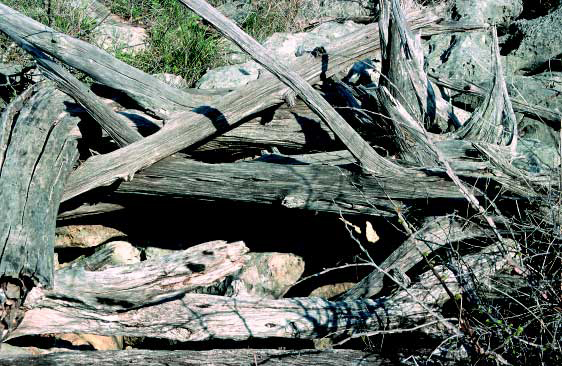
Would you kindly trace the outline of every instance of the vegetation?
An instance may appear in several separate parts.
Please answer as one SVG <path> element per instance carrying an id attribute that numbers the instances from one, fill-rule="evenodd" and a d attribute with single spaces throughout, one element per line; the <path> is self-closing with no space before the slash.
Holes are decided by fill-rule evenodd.
<path id="1" fill-rule="evenodd" d="M 172 73 L 183 77 L 192 86 L 207 70 L 224 64 L 224 44 L 219 33 L 176 0 L 104 0 L 103 2 L 112 13 L 121 17 L 130 23 L 144 27 L 149 31 L 148 48 L 144 51 L 133 54 L 125 50 L 117 50 L 116 55 L 121 60 L 150 74 L 161 73 Z M 50 11 L 45 0 L 5 0 L 5 4 L 42 23 L 47 24 L 59 31 L 89 42 L 97 23 L 89 17 L 85 6 L 74 8 L 68 7 L 63 0 L 51 0 Z M 262 41 L 275 32 L 281 32 L 293 29 L 298 5 L 297 0 L 285 0 L 278 2 L 267 0 L 255 0 L 247 17 L 241 25 L 244 30 L 257 39 Z M 19 48 L 15 49 L 4 62 L 21 61 L 28 57 Z M 0 36 L 0 47 L 6 48 L 9 43 L 6 37 Z M 220 5 L 223 0 L 215 0 L 212 5 Z"/>

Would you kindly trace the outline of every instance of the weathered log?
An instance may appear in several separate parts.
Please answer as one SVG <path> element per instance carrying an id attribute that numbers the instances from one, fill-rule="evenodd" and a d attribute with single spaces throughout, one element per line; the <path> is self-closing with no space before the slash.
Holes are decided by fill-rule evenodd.
<path id="1" fill-rule="evenodd" d="M 521 113 L 530 118 L 543 120 L 548 122 L 551 127 L 560 128 L 560 121 L 562 118 L 562 112 L 542 106 L 529 103 L 516 96 L 515 96 L 510 99 L 515 112 Z M 436 84 L 457 92 L 477 96 L 483 99 L 490 94 L 490 91 L 483 87 L 469 83 L 464 83 L 460 81 L 446 78 L 441 76 L 437 77 L 436 75 L 430 73 L 429 78 Z"/>
<path id="2" fill-rule="evenodd" d="M 269 111 L 263 112 L 251 120 L 196 147 L 188 153 L 198 160 L 211 161 L 233 161 L 243 158 L 259 156 L 262 150 L 267 150 L 275 148 L 285 154 L 308 152 L 316 152 L 342 148 L 342 144 L 336 139 L 334 135 L 316 115 L 310 111 L 302 101 L 297 100 L 296 104 L 290 108 L 285 105 L 274 107 Z"/>
<path id="3" fill-rule="evenodd" d="M 272 76 L 265 76 L 221 98 L 210 106 L 197 108 L 190 112 L 185 112 L 171 118 L 162 130 L 138 142 L 111 153 L 91 158 L 75 171 L 68 181 L 63 201 L 90 190 L 96 187 L 108 185 L 119 179 L 129 180 L 137 171 L 179 151 L 206 139 L 215 134 L 224 132 L 246 117 L 282 102 L 288 88 Z M 328 77 L 345 68 L 355 60 L 367 57 L 378 48 L 376 33 L 369 31 L 357 32 L 338 40 L 338 44 L 328 48 L 329 63 L 309 57 L 298 62 L 293 68 L 311 84 L 324 77 Z M 427 12 L 423 14 L 418 13 L 410 14 L 416 28 L 435 22 L 439 18 Z"/>
<path id="4" fill-rule="evenodd" d="M 6 108 L 0 122 L 0 253 L 0 294 L 2 330 L 2 338 L 16 325 L 22 315 L 19 306 L 30 289 L 35 286 L 50 288 L 53 284 L 54 238 L 55 222 L 64 183 L 78 156 L 76 139 L 70 135 L 70 131 L 75 128 L 79 120 L 69 113 L 65 104 L 71 102 L 67 96 L 52 87 L 41 84 L 26 91 Z"/>
<path id="5" fill-rule="evenodd" d="M 39 289 L 33 289 L 25 305 L 30 308 L 19 327 L 11 334 L 11 338 L 26 335 L 60 332 L 159 337 L 184 341 L 199 341 L 213 339 L 227 339 L 242 340 L 251 338 L 283 337 L 288 338 L 311 339 L 349 331 L 361 334 L 370 331 L 381 331 L 425 323 L 449 297 L 449 293 L 462 293 L 463 288 L 449 271 L 438 265 L 435 269 L 437 276 L 431 271 L 421 275 L 422 281 L 389 297 L 376 300 L 355 300 L 332 302 L 317 298 L 298 298 L 274 300 L 256 299 L 239 299 L 208 295 L 188 294 L 165 297 L 166 301 L 148 302 L 143 307 L 135 306 L 128 301 L 115 301 L 105 298 L 95 304 L 95 310 L 81 302 L 80 288 L 71 289 L 67 278 L 63 277 L 55 283 L 68 289 L 64 296 L 48 297 Z M 471 272 L 461 272 L 463 276 L 474 276 L 484 284 L 496 272 L 507 266 L 514 253 L 501 251 L 495 245 L 480 253 L 463 258 L 463 268 Z M 459 332 L 455 328 L 444 322 L 443 325 L 448 331 Z M 84 279 L 72 278 L 72 283 L 85 283 Z M 441 283 L 448 285 L 449 292 L 442 288 Z M 177 293 L 170 289 L 167 295 Z"/>
<path id="6" fill-rule="evenodd" d="M 51 56 L 83 72 L 101 83 L 126 93 L 140 105 L 156 114 L 166 114 L 172 110 L 198 106 L 207 102 L 212 98 L 202 95 L 186 92 L 172 87 L 160 80 L 120 61 L 106 52 L 90 44 L 54 30 L 0 3 L 0 30 L 16 41 L 22 39 Z"/>
<path id="7" fill-rule="evenodd" d="M 223 241 L 213 241 L 196 246 L 152 260 L 129 265 L 109 267 L 103 270 L 93 271 L 88 266 L 88 260 L 84 261 L 86 266 L 70 266 L 57 271 L 55 277 L 56 287 L 51 290 L 36 289 L 34 293 L 29 295 L 30 301 L 25 303 L 31 305 L 41 296 L 43 302 L 73 301 L 80 303 L 80 308 L 103 312 L 121 311 L 162 301 L 173 298 L 198 287 L 209 286 L 240 270 L 246 259 L 244 255 L 248 250 L 243 242 L 227 243 Z M 94 259 L 89 261 L 97 267 Z M 79 333 L 93 333 L 85 331 Z"/>
<path id="8" fill-rule="evenodd" d="M 286 84 L 322 119 L 342 142 L 363 167 L 375 173 L 401 171 L 402 169 L 379 155 L 334 109 L 309 83 L 283 63 L 274 59 L 267 50 L 230 20 L 205 1 L 201 0 L 178 0 L 183 4 L 214 25 L 217 30 L 235 43 L 256 61 Z"/>
<path id="9" fill-rule="evenodd" d="M 400 179 L 391 176 L 379 178 L 362 174 L 355 171 L 326 165 L 276 164 L 261 162 L 248 162 L 217 164 L 207 164 L 185 159 L 168 159 L 139 172 L 132 181 L 121 183 L 114 193 L 118 195 L 153 195 L 208 200 L 222 199 L 256 203 L 278 205 L 282 207 L 334 212 L 355 213 L 365 213 L 384 216 L 396 214 L 396 208 L 405 210 L 406 206 L 401 201 L 417 202 L 424 204 L 428 198 L 446 198 L 456 200 L 463 198 L 455 185 L 437 176 L 411 176 Z"/>
<path id="10" fill-rule="evenodd" d="M 102 364 L 108 364 L 119 366 L 138 364 L 149 366 L 184 366 L 207 365 L 234 366 L 278 365 L 297 366 L 314 366 L 318 365 L 335 366 L 347 365 L 352 366 L 370 365 L 375 366 L 392 365 L 393 363 L 386 359 L 377 355 L 353 350 L 301 350 L 297 351 L 256 349 L 236 349 L 232 350 L 190 351 L 166 351 L 144 350 L 74 352 L 58 352 L 40 356 L 22 355 L 0 355 L 0 365 L 13 366 L 26 366 L 55 365 L 64 366 L 71 365 L 86 366 Z"/>
<path id="11" fill-rule="evenodd" d="M 462 224 L 453 217 L 443 217 L 435 220 L 431 219 L 430 222 L 411 236 L 386 258 L 379 266 L 380 270 L 376 269 L 346 292 L 339 297 L 341 299 L 349 299 L 368 298 L 374 296 L 382 290 L 385 274 L 392 270 L 396 270 L 405 273 L 431 253 L 450 244 L 460 241 L 474 238 L 488 236 L 491 234 L 489 230 L 485 230 L 470 223 L 466 223 Z"/>

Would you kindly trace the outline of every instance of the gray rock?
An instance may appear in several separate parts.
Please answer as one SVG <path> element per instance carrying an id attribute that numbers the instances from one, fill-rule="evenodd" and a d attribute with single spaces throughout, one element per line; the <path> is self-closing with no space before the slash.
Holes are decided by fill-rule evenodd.
<path id="1" fill-rule="evenodd" d="M 363 16 L 369 15 L 373 12 L 375 1 L 371 0 L 303 0 L 300 5 L 297 17 L 297 22 L 307 23 L 311 20 L 326 17 L 332 17 L 341 18 Z"/>
<path id="2" fill-rule="evenodd" d="M 188 88 L 188 85 L 186 80 L 185 79 L 178 75 L 166 73 L 160 73 L 158 74 L 153 74 L 155 77 L 173 87 L 180 89 Z"/>
<path id="3" fill-rule="evenodd" d="M 202 89 L 234 89 L 245 85 L 249 82 L 257 79 L 259 75 L 259 71 L 261 68 L 255 61 L 249 61 L 244 64 L 220 67 L 209 71 L 196 83 L 196 87 Z"/>
<path id="4" fill-rule="evenodd" d="M 558 8 L 551 13 L 541 17 L 529 20 L 520 20 L 514 23 L 510 30 L 511 36 L 505 41 L 515 43 L 516 47 L 509 53 L 507 58 L 508 64 L 511 70 L 524 72 L 533 71 L 550 61 L 557 59 L 562 61 L 562 40 L 561 36 L 562 28 L 562 2 Z"/>
<path id="5" fill-rule="evenodd" d="M 531 76 L 511 75 L 506 77 L 506 83 L 509 93 L 513 99 L 523 101 L 530 104 L 537 105 L 557 110 L 562 111 L 562 72 L 546 72 L 537 75 Z M 536 116 L 536 119 L 540 119 L 540 116 Z"/>
<path id="6" fill-rule="evenodd" d="M 144 248 L 144 254 L 147 260 L 158 258 L 163 256 L 166 255 L 176 252 L 175 250 L 155 247 L 148 247 Z"/>
<path id="7" fill-rule="evenodd" d="M 517 153 L 521 156 L 513 161 L 513 165 L 519 168 L 527 170 L 533 173 L 545 173 L 554 169 L 560 166 L 560 157 L 558 149 L 552 146 L 545 144 L 541 141 L 534 139 L 522 138 L 518 140 Z"/>
<path id="8" fill-rule="evenodd" d="M 286 64 L 289 64 L 296 61 L 297 57 L 302 56 L 318 47 L 324 47 L 337 38 L 358 30 L 367 26 L 348 21 L 341 24 L 333 22 L 323 24 L 313 31 L 306 33 L 302 32 L 298 33 L 276 33 L 269 37 L 262 45 L 274 54 L 276 59 L 280 60 Z M 220 67 L 209 71 L 197 82 L 196 86 L 201 89 L 211 89 L 215 88 L 234 89 L 245 85 L 249 82 L 257 79 L 263 69 L 260 65 L 253 61 L 249 61 L 242 64 Z"/>
<path id="9" fill-rule="evenodd" d="M 234 276 L 226 295 L 231 296 L 244 297 L 254 297 L 274 299 L 282 297 L 295 283 L 301 276 L 304 271 L 304 262 L 301 257 L 288 253 L 249 253 L 250 258 L 238 275 Z"/>
<path id="10" fill-rule="evenodd" d="M 252 14 L 253 8 L 251 2 L 247 0 L 236 0 L 232 1 L 229 1 L 223 4 L 216 8 L 224 15 L 235 22 L 239 25 L 242 25 L 248 18 Z"/>
<path id="11" fill-rule="evenodd" d="M 522 0 L 456 0 L 452 2 L 451 15 L 451 19 L 492 24 L 497 25 L 503 25 L 507 24 L 518 17 L 523 12 L 523 4 Z"/>
<path id="12" fill-rule="evenodd" d="M 466 33 L 449 35 L 449 34 L 435 35 L 427 44 L 427 61 L 429 71 L 439 76 L 454 79 L 461 79 L 479 84 L 492 79 L 490 74 L 492 57 L 490 45 L 491 38 L 489 32 L 468 32 Z M 460 20 L 473 23 L 506 24 L 520 15 L 523 9 L 521 0 L 454 0 L 449 7 L 450 11 L 445 17 L 450 20 Z"/>

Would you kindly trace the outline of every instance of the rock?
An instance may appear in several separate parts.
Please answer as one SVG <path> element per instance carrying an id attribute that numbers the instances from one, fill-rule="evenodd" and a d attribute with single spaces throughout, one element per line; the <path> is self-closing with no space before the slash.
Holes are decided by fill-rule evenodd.
<path id="1" fill-rule="evenodd" d="M 244 64 L 220 67 L 209 71 L 196 83 L 196 87 L 202 89 L 234 89 L 245 85 L 249 82 L 257 79 L 259 75 L 259 71 L 261 68 L 255 61 L 249 61 Z"/>
<path id="2" fill-rule="evenodd" d="M 147 50 L 147 44 L 148 34 L 144 28 L 131 25 L 124 19 L 116 15 L 112 15 L 108 8 L 100 2 L 95 0 L 62 0 L 65 2 L 60 6 L 64 6 L 88 16 L 96 25 L 92 34 L 92 39 L 91 43 L 111 53 L 122 52 L 131 54 L 135 54 Z"/>
<path id="3" fill-rule="evenodd" d="M 345 292 L 351 288 L 356 283 L 350 282 L 342 282 L 344 283 L 331 284 L 322 286 L 317 288 L 310 293 L 309 297 L 320 297 L 325 299 L 329 299 L 337 296 Z"/>
<path id="4" fill-rule="evenodd" d="M 374 11 L 374 6 L 375 2 L 370 0 L 359 0 L 355 1 L 343 0 L 303 0 L 300 4 L 298 13 L 296 19 L 296 23 L 308 23 L 312 20 L 326 17 L 335 18 L 343 18 L 364 16 L 371 15 Z"/>
<path id="5" fill-rule="evenodd" d="M 161 73 L 157 74 L 152 75 L 154 76 L 161 81 L 163 81 L 169 85 L 179 89 L 189 88 L 188 87 L 187 81 L 183 78 L 181 76 L 167 73 Z"/>
<path id="6" fill-rule="evenodd" d="M 91 247 L 95 247 L 109 240 L 127 236 L 124 233 L 116 229 L 100 225 L 69 225 L 56 228 L 55 247 L 59 248 L 72 247 L 86 248 Z"/>
<path id="7" fill-rule="evenodd" d="M 307 53 L 312 51 L 317 47 L 324 47 L 333 40 L 367 26 L 348 21 L 341 24 L 332 22 L 323 24 L 316 29 L 307 33 L 303 32 L 297 33 L 276 33 L 269 37 L 263 44 L 264 47 L 272 52 L 278 60 L 280 60 L 286 64 L 296 61 L 297 58 Z M 204 89 L 234 89 L 245 85 L 249 82 L 257 79 L 263 69 L 260 65 L 253 61 L 249 61 L 242 64 L 221 67 L 208 71 L 196 84 L 197 88 Z"/>
<path id="8" fill-rule="evenodd" d="M 452 2 L 451 19 L 491 24 L 498 26 L 509 24 L 513 20 L 517 18 L 523 11 L 523 0 L 456 0 Z"/>
<path id="9" fill-rule="evenodd" d="M 253 11 L 254 9 L 250 1 L 246 0 L 236 0 L 232 1 L 229 1 L 217 7 L 220 12 L 231 20 L 238 24 L 240 27 L 246 21 Z"/>
<path id="10" fill-rule="evenodd" d="M 69 263 L 64 264 L 60 267 L 64 268 L 68 267 L 72 268 L 79 267 L 83 267 L 89 271 L 101 271 L 110 267 L 122 265 L 126 265 L 138 263 L 140 262 L 140 251 L 128 242 L 122 241 L 114 241 L 99 246 L 94 253 L 88 256 L 82 256 Z"/>
<path id="11" fill-rule="evenodd" d="M 533 105 L 537 105 L 556 110 L 562 111 L 562 72 L 545 72 L 532 76 L 527 76 L 515 75 L 506 77 L 506 83 L 509 93 L 513 99 L 526 102 Z M 536 116 L 536 119 L 540 119 L 540 116 Z"/>
<path id="12" fill-rule="evenodd" d="M 155 247 L 147 247 L 143 250 L 146 260 L 148 260 L 158 258 L 162 256 L 170 254 L 174 252 L 174 250 Z"/>
<path id="13" fill-rule="evenodd" d="M 92 347 L 97 350 L 119 350 L 123 349 L 123 336 L 103 336 L 91 334 L 74 334 L 67 333 L 63 334 L 58 334 L 54 336 L 57 338 L 69 342 L 74 346 L 79 347 L 88 345 Z"/>
<path id="14" fill-rule="evenodd" d="M 490 44 L 491 38 L 489 31 L 483 32 L 469 32 L 454 34 L 445 34 L 433 36 L 426 44 L 427 48 L 426 55 L 429 72 L 451 79 L 460 79 L 478 84 L 491 80 L 490 71 L 492 67 L 492 57 Z M 523 9 L 522 0 L 454 0 L 449 7 L 450 11 L 445 17 L 449 20 L 460 20 L 471 23 L 506 24 L 520 15 Z"/>
<path id="15" fill-rule="evenodd" d="M 514 71 L 527 72 L 533 71 L 554 60 L 562 61 L 562 39 L 559 37 L 562 30 L 562 2 L 555 11 L 542 17 L 529 20 L 524 19 L 517 21 L 510 27 L 509 32 L 510 36 L 504 41 L 512 50 L 507 56 L 507 63 L 509 68 Z"/>
<path id="16" fill-rule="evenodd" d="M 105 22 L 98 27 L 94 32 L 92 43 L 101 48 L 111 53 L 123 52 L 134 55 L 146 50 L 148 46 L 147 42 L 148 38 L 148 34 L 144 28 L 130 25 L 126 23 L 124 19 L 113 15 Z"/>
<path id="17" fill-rule="evenodd" d="M 235 276 L 226 294 L 227 296 L 246 297 L 255 297 L 273 299 L 281 298 L 295 283 L 301 276 L 304 271 L 304 262 L 302 258 L 293 254 L 287 253 L 249 253 L 250 258 L 239 274 Z"/>
<path id="18" fill-rule="evenodd" d="M 516 167 L 527 170 L 533 173 L 546 173 L 560 166 L 560 159 L 559 150 L 552 146 L 545 144 L 541 140 L 526 138 L 522 138 L 518 140 L 517 148 L 517 152 L 520 157 L 515 159 L 512 163 Z"/>

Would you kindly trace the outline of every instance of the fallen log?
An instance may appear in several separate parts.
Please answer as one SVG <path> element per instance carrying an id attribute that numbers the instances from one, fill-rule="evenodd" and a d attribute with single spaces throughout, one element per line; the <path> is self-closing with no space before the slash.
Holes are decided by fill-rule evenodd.
<path id="1" fill-rule="evenodd" d="M 370 365 L 375 366 L 391 365 L 395 363 L 377 355 L 353 350 L 302 350 L 298 351 L 255 349 L 240 349 L 226 350 L 196 351 L 166 351 L 144 350 L 78 352 L 58 352 L 40 356 L 22 355 L 0 355 L 0 365 L 13 366 L 36 366 L 49 364 L 62 366 L 75 365 L 109 364 L 117 366 L 136 364 L 155 366 L 184 366 L 207 365 L 235 366 L 276 365 L 282 364 L 289 366 L 314 366 L 318 365 L 335 366 L 345 365 L 354 366 Z"/>
<path id="2" fill-rule="evenodd" d="M 56 288 L 44 292 L 38 288 L 26 304 L 31 305 L 41 296 L 43 302 L 71 301 L 80 303 L 80 308 L 103 313 L 125 310 L 160 302 L 180 295 L 191 290 L 211 285 L 240 270 L 247 259 L 244 255 L 248 250 L 243 242 L 227 243 L 223 241 L 213 241 L 188 248 L 153 260 L 122 266 L 114 266 L 101 270 L 95 270 L 100 264 L 99 258 L 86 258 L 80 262 L 84 265 L 71 265 L 56 272 L 55 278 Z M 80 284 L 78 292 L 76 284 Z"/>
<path id="3" fill-rule="evenodd" d="M 381 331 L 425 323 L 449 297 L 449 293 L 463 293 L 463 288 L 445 267 L 436 266 L 433 270 L 421 275 L 422 281 L 391 296 L 375 300 L 368 299 L 333 302 L 318 298 L 296 298 L 275 300 L 234 298 L 210 295 L 188 294 L 179 294 L 175 288 L 170 289 L 166 296 L 160 294 L 161 301 L 154 302 L 152 295 L 146 297 L 144 307 L 141 293 L 137 294 L 135 304 L 128 301 L 111 301 L 111 297 L 104 297 L 95 303 L 84 304 L 81 289 L 70 284 L 86 283 L 82 276 L 73 276 L 71 280 L 64 275 L 55 282 L 55 287 L 50 293 L 56 293 L 58 286 L 67 289 L 63 296 L 49 296 L 49 291 L 34 288 L 25 304 L 29 310 L 19 327 L 11 334 L 11 338 L 27 335 L 59 332 L 158 337 L 186 341 L 199 341 L 213 339 L 228 339 L 239 340 L 274 337 L 305 339 L 314 339 L 343 332 L 362 333 L 369 331 Z M 471 270 L 465 274 L 476 277 L 484 286 L 494 273 L 508 266 L 516 252 L 499 250 L 497 245 L 486 248 L 483 252 L 464 257 L 463 266 Z M 115 278 L 108 272 L 105 280 L 116 282 L 121 272 L 120 267 L 116 267 Z M 442 331 L 458 333 L 451 325 L 440 320 Z M 448 286 L 448 291 L 441 287 L 442 282 Z M 173 271 L 167 274 L 173 277 Z"/>
<path id="4" fill-rule="evenodd" d="M 204 140 L 218 133 L 223 133 L 248 116 L 282 102 L 288 88 L 274 77 L 265 76 L 237 91 L 230 93 L 209 106 L 200 107 L 188 112 L 184 112 L 170 119 L 162 130 L 140 141 L 111 153 L 91 158 L 75 171 L 67 184 L 67 188 L 63 201 L 90 190 L 96 187 L 108 185 L 119 179 L 129 180 L 138 171 L 170 155 Z M 324 77 L 328 77 L 345 68 L 355 60 L 367 57 L 377 49 L 376 34 L 365 32 L 356 32 L 338 41 L 338 45 L 328 49 L 331 62 L 327 63 L 313 58 L 306 58 L 295 65 L 295 70 L 309 82 L 313 83 Z M 411 15 L 417 29 L 435 21 L 439 18 L 427 13 L 421 16 L 419 12 Z"/>
<path id="5" fill-rule="evenodd" d="M 70 98 L 52 87 L 41 84 L 26 91 L 9 105 L 2 115 L 0 123 L 0 253 L 0 302 L 1 338 L 5 337 L 11 330 L 15 328 L 23 315 L 20 306 L 26 296 L 28 291 L 35 287 L 51 288 L 53 284 L 54 241 L 55 221 L 64 184 L 67 177 L 78 157 L 76 138 L 69 133 L 75 128 L 79 120 L 68 112 L 66 104 L 71 102 Z"/>

